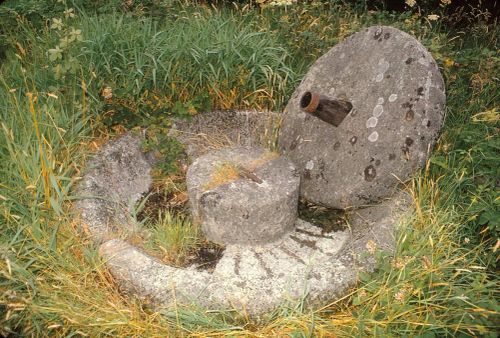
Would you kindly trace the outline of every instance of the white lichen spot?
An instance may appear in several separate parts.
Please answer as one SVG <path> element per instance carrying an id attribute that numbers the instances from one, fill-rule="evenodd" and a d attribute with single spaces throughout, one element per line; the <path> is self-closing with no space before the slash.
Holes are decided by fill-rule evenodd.
<path id="1" fill-rule="evenodd" d="M 397 94 L 391 94 L 389 97 L 389 102 L 393 102 L 396 101 L 397 97 L 398 97 Z"/>
<path id="2" fill-rule="evenodd" d="M 372 128 L 376 127 L 376 126 L 378 122 L 378 121 L 377 117 L 370 117 L 366 122 L 366 127 L 368 128 Z"/>
<path id="3" fill-rule="evenodd" d="M 378 98 L 377 104 L 380 105 L 382 105 L 384 103 L 384 99 L 385 98 L 382 97 Z"/>
<path id="4" fill-rule="evenodd" d="M 390 66 L 389 62 L 388 62 L 384 60 L 380 65 L 379 70 L 383 73 L 384 73 L 388 70 Z"/>
<path id="5" fill-rule="evenodd" d="M 427 67 L 428 65 L 429 67 L 429 60 L 428 62 L 427 58 L 422 57 L 418 59 L 417 62 L 422 65 Z"/>
<path id="6" fill-rule="evenodd" d="M 429 100 L 429 90 L 431 86 L 432 80 L 432 72 L 430 71 L 428 71 L 425 87 L 424 85 L 425 97 L 426 98 L 424 99 Z"/>
<path id="7" fill-rule="evenodd" d="M 368 137 L 368 140 L 371 142 L 376 142 L 378 139 L 379 135 L 377 131 L 372 132 Z"/>
<path id="8" fill-rule="evenodd" d="M 378 63 L 378 67 L 379 71 L 383 73 L 387 71 L 389 68 L 390 64 L 383 58 L 381 58 Z"/>
<path id="9" fill-rule="evenodd" d="M 423 119 L 421 124 L 423 125 L 421 126 L 427 126 L 428 122 L 429 124 L 429 119 L 425 118 Z"/>
<path id="10" fill-rule="evenodd" d="M 312 170 L 314 168 L 314 164 L 313 160 L 310 160 L 306 163 L 305 168 L 305 169 L 310 170 Z"/>
<path id="11" fill-rule="evenodd" d="M 376 82 L 381 82 L 383 79 L 384 75 L 385 74 L 381 73 L 377 75 L 375 79 Z"/>
<path id="12" fill-rule="evenodd" d="M 380 116 L 383 112 L 383 106 L 379 104 L 375 106 L 373 110 L 373 116 L 377 118 L 380 117 Z"/>

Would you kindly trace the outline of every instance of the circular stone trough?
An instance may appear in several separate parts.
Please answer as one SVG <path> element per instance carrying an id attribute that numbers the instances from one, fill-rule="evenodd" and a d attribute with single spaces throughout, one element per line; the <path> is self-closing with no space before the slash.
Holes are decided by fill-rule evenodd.
<path id="1" fill-rule="evenodd" d="M 100 243 L 99 252 L 117 283 L 124 292 L 149 301 L 157 308 L 193 304 L 216 310 L 235 310 L 243 312 L 257 319 L 284 303 L 293 304 L 303 301 L 310 305 L 321 305 L 344 296 L 348 289 L 355 285 L 358 269 L 370 270 L 374 267 L 373 248 L 392 250 L 394 243 L 393 233 L 394 226 L 406 212 L 406 198 L 400 195 L 379 205 L 356 211 L 350 217 L 350 230 L 324 233 L 321 228 L 298 219 L 293 229 L 275 241 L 253 245 L 227 244 L 223 255 L 212 272 L 198 270 L 194 267 L 182 268 L 173 267 L 165 264 L 122 239 L 123 229 L 132 228 L 130 212 L 125 206 L 137 202 L 140 194 L 148 191 L 151 181 L 150 168 L 145 156 L 140 151 L 140 138 L 125 135 L 105 145 L 95 156 L 80 185 L 79 195 L 84 198 L 77 206 L 80 216 L 80 220 L 96 243 Z"/>
<path id="2" fill-rule="evenodd" d="M 259 148 L 242 147 L 238 148 L 223 149 L 211 152 L 196 159 L 187 172 L 187 188 L 193 215 L 196 221 L 200 222 L 203 232 L 208 239 L 219 244 L 249 244 L 268 243 L 276 240 L 294 229 L 297 217 L 297 209 L 300 180 L 294 166 L 291 162 L 275 153 Z"/>

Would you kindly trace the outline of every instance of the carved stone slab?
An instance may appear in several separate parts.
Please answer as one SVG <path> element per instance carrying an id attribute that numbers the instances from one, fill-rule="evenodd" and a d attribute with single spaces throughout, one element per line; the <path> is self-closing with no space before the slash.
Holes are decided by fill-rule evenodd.
<path id="1" fill-rule="evenodd" d="M 356 282 L 357 270 L 372 270 L 375 262 L 373 254 L 376 248 L 391 250 L 394 246 L 394 228 L 409 211 L 406 195 L 402 194 L 381 204 L 355 211 L 349 218 L 350 229 L 324 233 L 321 228 L 299 219 L 291 230 L 275 241 L 253 245 L 229 244 L 212 272 L 198 270 L 196 266 L 181 268 L 166 265 L 122 239 L 122 231 L 127 232 L 136 226 L 130 216 L 129 210 L 121 206 L 138 200 L 138 196 L 147 191 L 151 181 L 150 168 L 146 158 L 140 151 L 140 139 L 127 135 L 110 142 L 101 148 L 90 163 L 82 180 L 81 194 L 87 196 L 77 208 L 83 214 L 80 220 L 83 226 L 87 226 L 107 267 L 122 290 L 143 299 L 149 300 L 157 310 L 178 305 L 197 305 L 220 311 L 235 310 L 258 319 L 282 305 L 324 305 L 333 300 L 343 297 Z M 263 173 L 256 169 L 255 174 Z"/>

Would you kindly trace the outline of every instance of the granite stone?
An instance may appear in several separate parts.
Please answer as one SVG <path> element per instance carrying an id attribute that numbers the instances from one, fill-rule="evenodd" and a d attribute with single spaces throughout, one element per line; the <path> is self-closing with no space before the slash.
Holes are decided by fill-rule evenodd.
<path id="1" fill-rule="evenodd" d="M 279 138 L 279 146 L 282 153 L 293 161 L 301 173 L 301 195 L 312 202 L 336 208 L 358 207 L 375 202 L 391 194 L 399 182 L 409 179 L 426 161 L 435 142 L 443 122 L 445 103 L 444 83 L 437 65 L 431 54 L 415 38 L 395 28 L 380 26 L 375 26 L 360 31 L 335 46 L 315 62 L 294 93 L 285 110 Z M 333 99 L 348 100 L 353 108 L 337 128 L 301 110 L 300 103 L 302 95 L 307 92 L 314 92 Z"/>

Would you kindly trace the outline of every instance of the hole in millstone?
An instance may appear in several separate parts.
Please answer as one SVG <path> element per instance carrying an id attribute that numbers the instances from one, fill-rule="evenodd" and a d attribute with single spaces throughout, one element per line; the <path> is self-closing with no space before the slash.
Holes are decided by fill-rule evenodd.
<path id="1" fill-rule="evenodd" d="M 311 102 L 312 96 L 311 92 L 306 92 L 302 97 L 300 101 L 300 105 L 302 109 L 306 108 Z"/>
<path id="2" fill-rule="evenodd" d="M 169 265 L 182 268 L 193 266 L 199 270 L 213 271 L 224 252 L 224 247 L 209 241 L 205 239 L 200 228 L 192 222 L 187 205 L 187 194 L 183 177 L 175 177 L 166 183 L 157 184 L 146 193 L 141 201 L 137 204 L 141 210 L 137 213 L 137 221 L 141 224 L 142 232 L 138 235 L 128 238 L 129 242 L 139 247 L 147 253 Z"/>
<path id="3" fill-rule="evenodd" d="M 347 227 L 347 214 L 344 210 L 327 208 L 304 200 L 305 199 L 300 199 L 298 209 L 299 218 L 300 218 L 322 229 L 322 234 L 326 234 L 331 232 L 344 231 Z"/>

